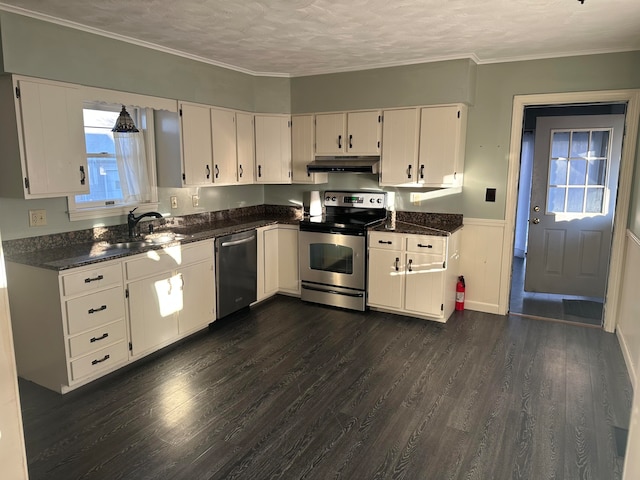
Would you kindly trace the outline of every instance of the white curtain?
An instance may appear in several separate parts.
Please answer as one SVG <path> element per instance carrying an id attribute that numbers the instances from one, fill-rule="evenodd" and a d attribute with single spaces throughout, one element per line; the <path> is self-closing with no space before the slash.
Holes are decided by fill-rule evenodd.
<path id="1" fill-rule="evenodd" d="M 141 203 L 151 201 L 151 191 L 147 167 L 144 139 L 142 132 L 130 133 L 131 132 L 124 133 L 114 132 L 113 135 L 115 146 L 116 157 L 121 184 L 121 188 L 125 203 Z"/>

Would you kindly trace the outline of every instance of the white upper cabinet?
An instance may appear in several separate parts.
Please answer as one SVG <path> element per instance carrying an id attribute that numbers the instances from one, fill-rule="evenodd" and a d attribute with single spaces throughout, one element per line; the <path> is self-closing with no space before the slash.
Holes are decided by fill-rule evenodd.
<path id="1" fill-rule="evenodd" d="M 383 114 L 383 133 L 381 163 L 380 185 L 396 185 L 422 183 L 424 179 L 424 165 L 418 163 L 419 113 L 419 108 L 385 110 Z"/>
<path id="2" fill-rule="evenodd" d="M 255 150 L 256 183 L 286 184 L 291 183 L 291 139 L 290 116 L 286 115 L 255 115 Z"/>
<path id="3" fill-rule="evenodd" d="M 292 175 L 293 183 L 302 184 L 310 184 L 327 183 L 329 176 L 325 173 L 308 173 L 306 168 L 308 164 L 314 160 L 314 144 L 315 142 L 314 115 L 294 115 L 292 119 L 291 136 L 292 134 Z"/>
<path id="4" fill-rule="evenodd" d="M 213 180 L 214 184 L 231 184 L 236 183 L 237 177 L 237 153 L 236 130 L 236 115 L 234 111 L 218 109 L 210 109 L 211 115 L 212 147 L 213 151 Z"/>
<path id="5" fill-rule="evenodd" d="M 79 87 L 55 82 L 18 77 L 2 77 L 0 88 L 0 113 L 3 122 L 0 131 L 0 155 L 3 159 L 3 173 L 0 177 L 0 196 L 31 198 L 59 197 L 74 194 L 88 193 L 89 189 L 84 133 L 82 95 Z"/>
<path id="6" fill-rule="evenodd" d="M 241 184 L 250 184 L 254 183 L 255 151 L 254 118 L 253 114 L 236 112 L 237 154 L 237 181 Z"/>
<path id="7" fill-rule="evenodd" d="M 213 173 L 212 168 L 213 162 L 211 116 L 210 107 L 199 105 L 184 103 L 180 104 L 181 118 L 182 144 L 183 174 L 183 186 L 204 186 L 213 184 Z"/>
<path id="8" fill-rule="evenodd" d="M 323 114 L 316 114 L 316 155 L 321 156 L 350 155 L 379 155 L 381 143 L 381 110 L 370 111 Z"/>
<path id="9" fill-rule="evenodd" d="M 421 109 L 420 144 L 418 160 L 421 166 L 424 165 L 424 178 L 420 181 L 424 186 L 435 187 L 450 187 L 462 185 L 466 136 L 467 112 L 467 107 L 461 104 L 443 106 L 425 107 Z"/>

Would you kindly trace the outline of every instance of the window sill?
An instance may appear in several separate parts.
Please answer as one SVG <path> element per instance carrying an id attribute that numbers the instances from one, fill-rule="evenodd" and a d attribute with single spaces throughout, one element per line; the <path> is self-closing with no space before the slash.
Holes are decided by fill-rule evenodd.
<path id="1" fill-rule="evenodd" d="M 109 207 L 102 206 L 68 211 L 70 221 L 76 221 L 118 216 L 125 216 L 134 208 L 136 208 L 136 213 L 142 213 L 156 211 L 159 205 L 158 201 L 149 203 L 126 205 L 120 205 Z"/>

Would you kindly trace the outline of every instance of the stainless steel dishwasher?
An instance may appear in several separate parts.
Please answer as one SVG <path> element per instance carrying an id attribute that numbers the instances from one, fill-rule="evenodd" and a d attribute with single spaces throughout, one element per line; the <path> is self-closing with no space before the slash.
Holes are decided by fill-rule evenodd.
<path id="1" fill-rule="evenodd" d="M 222 318 L 245 307 L 256 301 L 257 281 L 257 238 L 255 229 L 243 232 L 216 238 L 215 243 L 216 267 L 216 293 L 217 319 Z"/>

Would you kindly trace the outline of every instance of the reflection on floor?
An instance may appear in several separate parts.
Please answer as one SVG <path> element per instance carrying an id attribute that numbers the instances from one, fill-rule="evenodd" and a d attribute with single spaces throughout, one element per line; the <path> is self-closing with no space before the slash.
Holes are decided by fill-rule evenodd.
<path id="1" fill-rule="evenodd" d="M 602 298 L 584 297 L 524 292 L 525 259 L 518 257 L 514 257 L 513 264 L 510 304 L 509 312 L 529 316 L 553 319 L 598 326 L 602 325 Z"/>

